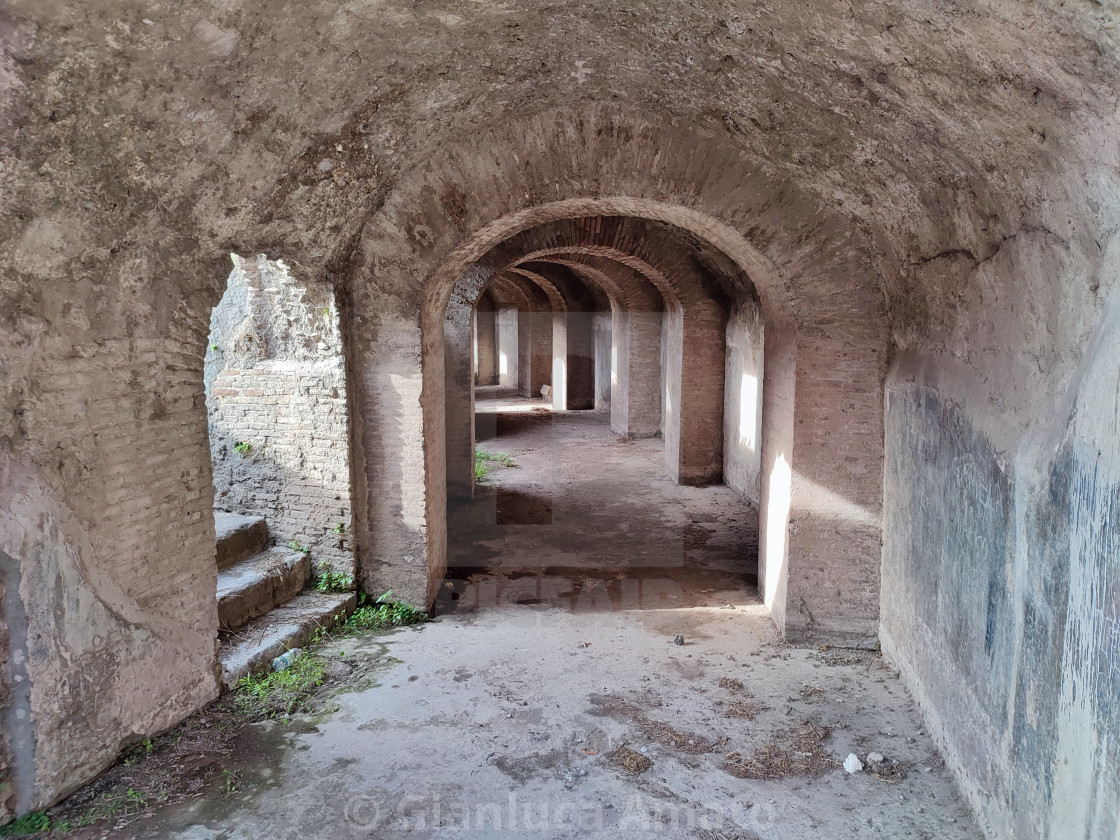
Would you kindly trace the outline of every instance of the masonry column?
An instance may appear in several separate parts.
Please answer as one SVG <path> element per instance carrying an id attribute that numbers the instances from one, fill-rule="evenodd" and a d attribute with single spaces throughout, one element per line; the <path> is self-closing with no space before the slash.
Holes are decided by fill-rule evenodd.
<path id="1" fill-rule="evenodd" d="M 609 313 L 595 313 L 593 317 L 594 352 L 594 404 L 596 409 L 609 409 L 612 401 L 612 350 L 613 315 Z"/>
<path id="2" fill-rule="evenodd" d="M 722 478 L 724 368 L 726 316 L 711 301 L 690 302 L 688 309 L 674 309 L 665 315 L 664 377 L 665 391 L 662 428 L 665 441 L 666 466 L 670 477 L 680 485 L 700 485 L 719 482 Z"/>
<path id="3" fill-rule="evenodd" d="M 636 439 L 655 436 L 661 429 L 662 410 L 661 379 L 662 325 L 663 313 L 659 312 L 615 310 L 612 328 L 612 369 L 611 420 L 612 430 L 617 434 Z"/>
<path id="4" fill-rule="evenodd" d="M 761 309 L 757 301 L 750 300 L 735 306 L 729 319 L 726 334 L 724 421 L 724 482 L 755 502 L 759 501 L 759 482 L 761 458 L 763 377 L 764 369 L 763 351 L 764 335 Z"/>
<path id="5" fill-rule="evenodd" d="M 518 311 L 518 365 L 517 388 L 520 395 L 528 397 L 532 396 L 533 332 L 532 312 L 524 309 Z"/>
<path id="6" fill-rule="evenodd" d="M 884 446 L 884 398 L 880 372 L 884 366 L 883 341 L 870 324 L 864 334 L 799 337 L 796 376 L 796 418 L 794 422 L 793 467 L 784 635 L 795 643 L 821 638 L 837 643 L 865 646 L 874 644 L 878 634 L 879 574 L 882 552 L 882 469 Z"/>
<path id="7" fill-rule="evenodd" d="M 475 420 L 472 353 L 472 322 L 474 318 L 470 304 L 453 296 L 444 319 L 444 331 L 446 435 L 447 491 L 452 497 L 471 498 L 474 485 L 473 442 L 475 438 L 474 419 Z"/>
<path id="8" fill-rule="evenodd" d="M 477 357 L 476 368 L 476 384 L 481 385 L 498 385 L 498 345 L 496 305 L 488 293 L 484 292 L 478 299 L 475 309 L 475 344 Z"/>
<path id="9" fill-rule="evenodd" d="M 422 346 L 419 312 L 400 314 L 400 300 L 358 283 L 353 309 L 371 316 L 356 322 L 351 341 L 353 363 L 351 395 L 354 399 L 355 530 L 358 552 L 358 578 L 363 591 L 380 593 L 392 589 L 394 598 L 419 607 L 429 606 L 429 570 L 434 578 L 442 577 L 446 567 L 445 516 L 446 497 L 442 477 L 434 484 L 440 491 L 428 496 L 425 469 L 437 463 L 442 473 L 445 443 L 443 411 L 426 446 L 422 399 Z M 443 378 L 444 353 L 432 365 Z"/>
<path id="10" fill-rule="evenodd" d="M 568 365 L 567 352 L 567 336 L 568 320 L 567 313 L 562 311 L 552 313 L 552 346 L 551 350 L 552 362 L 551 367 L 552 407 L 556 410 L 564 410 L 568 409 L 567 400 Z"/>
<path id="11" fill-rule="evenodd" d="M 686 311 L 683 321 L 682 374 L 680 393 L 680 441 L 678 483 L 686 485 L 701 485 L 721 482 L 723 469 L 723 411 L 725 380 L 724 368 L 725 352 L 726 315 L 713 303 L 703 306 L 696 304 Z"/>
<path id="12" fill-rule="evenodd" d="M 542 386 L 551 384 L 552 378 L 553 329 L 553 312 L 547 311 L 534 311 L 529 314 L 530 323 L 531 361 L 528 373 L 529 389 L 529 396 L 540 397 Z"/>
<path id="13" fill-rule="evenodd" d="M 517 307 L 513 305 L 500 304 L 497 311 L 496 321 L 498 369 L 498 384 L 503 387 L 518 387 L 519 342 L 518 337 L 518 325 L 519 321 Z"/>
<path id="14" fill-rule="evenodd" d="M 586 410 L 595 408 L 594 353 L 594 343 L 593 312 L 567 312 L 567 410 Z"/>

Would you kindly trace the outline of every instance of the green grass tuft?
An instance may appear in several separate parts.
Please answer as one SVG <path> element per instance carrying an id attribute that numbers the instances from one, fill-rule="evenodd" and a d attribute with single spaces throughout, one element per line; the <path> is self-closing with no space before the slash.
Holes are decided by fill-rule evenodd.
<path id="1" fill-rule="evenodd" d="M 403 603 L 389 601 L 391 590 L 378 597 L 372 604 L 367 604 L 365 594 L 360 595 L 358 607 L 346 622 L 344 628 L 345 633 L 412 625 L 429 621 L 428 613 Z"/>
<path id="2" fill-rule="evenodd" d="M 354 587 L 354 579 L 350 576 L 328 570 L 320 570 L 316 576 L 314 584 L 316 589 L 320 592 L 334 592 L 351 591 Z"/>
<path id="3" fill-rule="evenodd" d="M 428 613 L 403 603 L 390 601 L 391 590 L 369 604 L 364 594 L 359 594 L 359 606 L 349 618 L 329 628 L 321 628 L 304 647 L 304 654 L 284 671 L 268 671 L 243 677 L 238 684 L 236 696 L 239 708 L 246 714 L 255 717 L 288 719 L 294 712 L 304 709 L 307 701 L 324 681 L 328 659 L 317 651 L 326 648 L 331 642 L 340 638 L 372 630 L 406 626 L 426 622 L 429 618 Z"/>
<path id="4" fill-rule="evenodd" d="M 245 676 L 239 682 L 237 689 L 238 706 L 248 714 L 267 718 L 278 717 L 286 718 L 302 707 L 304 703 L 324 681 L 327 661 L 316 653 L 306 652 L 284 671 L 269 671 Z"/>
<path id="5" fill-rule="evenodd" d="M 52 827 L 51 821 L 45 813 L 38 812 L 28 814 L 0 828 L 0 837 L 6 837 L 25 836 L 47 831 Z"/>
<path id="6" fill-rule="evenodd" d="M 512 457 L 504 453 L 491 453 L 476 447 L 474 468 L 476 481 L 483 481 L 487 475 L 497 467 L 512 467 L 516 465 Z"/>

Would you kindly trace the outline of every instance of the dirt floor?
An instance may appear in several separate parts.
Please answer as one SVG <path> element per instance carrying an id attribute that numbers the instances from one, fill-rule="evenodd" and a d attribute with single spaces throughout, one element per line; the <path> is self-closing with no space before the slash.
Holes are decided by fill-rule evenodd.
<path id="1" fill-rule="evenodd" d="M 151 838 L 462 837 L 503 834 L 510 837 L 647 836 L 784 840 L 863 838 L 979 839 L 980 835 L 896 676 L 871 652 L 794 650 L 781 643 L 759 605 L 584 613 L 539 605 L 508 606 L 446 617 L 387 636 L 345 643 L 346 659 L 370 661 L 363 680 L 322 697 L 318 713 L 251 725 L 224 764 L 237 786 L 227 791 L 219 779 L 201 795 L 169 807 L 110 836 Z M 840 765 L 854 751 L 868 767 L 850 775 Z M 882 753 L 882 763 L 868 764 L 871 752 Z"/>
<path id="2" fill-rule="evenodd" d="M 494 416 L 499 435 L 482 446 L 511 455 L 516 466 L 496 467 L 476 499 L 451 514 L 453 566 L 436 620 L 415 627 L 342 639 L 323 653 L 339 663 L 307 713 L 240 726 L 216 759 L 222 767 L 205 785 L 96 836 L 206 840 L 253 838 L 662 837 L 681 838 L 978 840 L 981 835 L 900 682 L 875 652 L 792 648 L 781 641 L 754 589 L 757 512 L 727 488 L 676 488 L 664 478 L 660 441 L 618 442 L 600 413 L 550 415 L 514 401 L 510 412 Z M 854 752 L 864 767 L 850 774 L 841 765 Z"/>
<path id="3" fill-rule="evenodd" d="M 756 602 L 758 513 L 754 505 L 727 487 L 677 487 L 667 477 L 660 437 L 634 441 L 612 435 L 606 411 L 550 412 L 540 400 L 528 400 L 494 387 L 476 390 L 476 433 L 479 449 L 512 457 L 515 466 L 495 465 L 468 502 L 449 500 L 448 582 L 437 604 L 437 613 L 505 604 L 542 603 L 582 610 L 653 609 Z"/>

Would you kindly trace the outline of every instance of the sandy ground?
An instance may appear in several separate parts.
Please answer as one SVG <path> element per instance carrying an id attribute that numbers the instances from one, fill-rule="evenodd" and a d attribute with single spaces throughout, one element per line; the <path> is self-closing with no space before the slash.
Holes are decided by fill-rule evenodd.
<path id="1" fill-rule="evenodd" d="M 495 471 L 477 500 L 452 512 L 452 570 L 437 619 L 423 626 L 343 642 L 344 685 L 319 698 L 317 713 L 248 727 L 226 765 L 236 785 L 216 786 L 127 828 L 127 836 L 191 838 L 596 837 L 752 838 L 775 840 L 981 837 L 898 678 L 872 651 L 792 649 L 780 640 L 754 588 L 756 511 L 727 488 L 676 488 L 664 479 L 659 440 L 622 444 L 609 431 L 602 414 L 542 416 L 520 409 L 497 418 L 499 436 L 483 446 L 512 455 L 517 465 Z M 840 766 L 851 752 L 867 766 L 851 775 Z"/>

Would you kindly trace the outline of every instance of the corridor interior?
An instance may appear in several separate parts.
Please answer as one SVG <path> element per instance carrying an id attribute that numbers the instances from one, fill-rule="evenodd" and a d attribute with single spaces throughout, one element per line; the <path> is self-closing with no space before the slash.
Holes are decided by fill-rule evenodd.
<path id="1" fill-rule="evenodd" d="M 554 411 L 544 399 L 521 396 L 511 387 L 477 386 L 475 390 L 477 449 L 497 457 L 484 461 L 490 468 L 470 500 L 449 499 L 448 575 L 437 599 L 436 612 L 512 604 L 543 604 L 578 611 L 760 604 L 757 593 L 758 510 L 753 503 L 725 485 L 689 486 L 676 484 L 665 475 L 662 437 L 631 439 L 611 432 L 609 410 Z"/>
<path id="2" fill-rule="evenodd" d="M 0 13 L 0 834 L 31 829 L 47 840 L 308 838 L 663 837 L 698 840 L 1120 840 L 1120 101 L 1120 1 L 874 0 L 850 3 L 353 0 L 349 2 L 5 0 Z"/>

